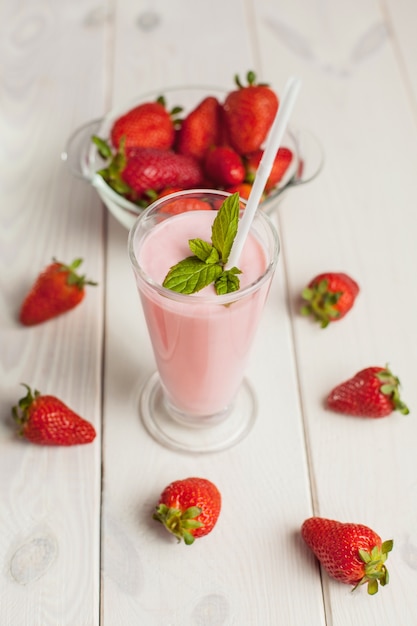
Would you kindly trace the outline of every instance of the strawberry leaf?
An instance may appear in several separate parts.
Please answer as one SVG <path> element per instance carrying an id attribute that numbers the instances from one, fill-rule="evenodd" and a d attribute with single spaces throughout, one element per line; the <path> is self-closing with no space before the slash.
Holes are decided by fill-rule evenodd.
<path id="1" fill-rule="evenodd" d="M 386 383 L 388 384 L 384 384 L 380 387 L 380 391 L 385 395 L 392 395 L 394 392 L 396 388 L 396 386 Z"/>
<path id="2" fill-rule="evenodd" d="M 383 554 L 385 554 L 393 550 L 393 540 L 387 540 L 382 543 L 381 550 Z"/>
<path id="3" fill-rule="evenodd" d="M 87 285 L 97 286 L 97 282 L 93 281 L 87 279 L 85 275 L 77 274 L 76 271 L 82 263 L 84 259 L 80 258 L 75 259 L 72 263 L 68 265 L 60 262 L 57 258 L 53 257 L 53 262 L 59 265 L 59 271 L 68 273 L 66 281 L 69 286 L 77 286 L 81 290 Z"/>
<path id="4" fill-rule="evenodd" d="M 367 590 L 369 595 L 375 595 L 378 591 L 378 581 L 376 580 L 372 580 L 368 582 Z"/>
<path id="5" fill-rule="evenodd" d="M 373 595 L 377 593 L 379 584 L 384 587 L 389 581 L 389 576 L 387 568 L 384 564 L 387 559 L 389 553 L 393 547 L 393 543 L 392 539 L 387 541 L 383 542 L 381 546 L 375 545 L 370 552 L 370 553 L 363 549 L 358 550 L 359 556 L 364 564 L 364 575 L 361 579 L 355 586 L 353 590 L 359 586 L 365 584 L 368 586 L 368 594 Z"/>
<path id="6" fill-rule="evenodd" d="M 125 150 L 125 139 L 124 135 L 121 139 L 118 151 L 114 154 L 110 151 L 109 155 L 105 156 L 105 158 L 111 158 L 110 163 L 105 167 L 97 171 L 96 173 L 101 176 L 112 189 L 121 195 L 127 195 L 132 191 L 129 185 L 120 177 L 126 165 L 127 161 Z M 93 142 L 97 144 L 95 137 L 93 137 Z"/>
<path id="7" fill-rule="evenodd" d="M 194 540 L 194 536 L 190 533 L 186 531 L 184 531 L 182 536 L 186 545 L 190 545 L 193 544 Z"/>
<path id="8" fill-rule="evenodd" d="M 201 514 L 202 510 L 201 508 L 196 506 L 192 506 L 187 509 L 183 512 L 182 517 L 183 520 L 192 519 L 197 517 Z"/>
<path id="9" fill-rule="evenodd" d="M 95 135 L 92 136 L 92 141 L 96 146 L 101 157 L 105 159 L 109 159 L 112 158 L 112 151 L 107 141 Z"/>
<path id="10" fill-rule="evenodd" d="M 371 560 L 371 556 L 367 551 L 363 549 L 359 549 L 359 555 L 361 559 L 364 563 L 369 563 Z"/>
<path id="11" fill-rule="evenodd" d="M 302 306 L 300 313 L 304 316 L 313 315 L 317 321 L 319 321 L 322 328 L 326 328 L 330 322 L 340 317 L 340 312 L 336 306 L 344 293 L 341 291 L 330 291 L 328 278 L 321 280 L 312 287 L 306 286 L 301 293 L 302 298 L 307 303 Z"/>
<path id="12" fill-rule="evenodd" d="M 375 374 L 379 381 L 380 380 L 382 384 L 380 388 L 381 393 L 390 397 L 394 407 L 394 409 L 405 415 L 409 414 L 409 410 L 406 404 L 401 400 L 399 388 L 400 388 L 400 381 L 398 377 L 394 376 L 387 366 L 386 368 Z"/>
<path id="13" fill-rule="evenodd" d="M 185 529 L 193 530 L 194 529 L 201 528 L 203 523 L 193 519 L 187 520 L 183 519 L 182 524 L 182 528 Z"/>
<path id="14" fill-rule="evenodd" d="M 371 551 L 371 559 L 374 561 L 378 560 L 380 556 L 381 552 L 378 546 L 374 546 L 374 547 Z"/>

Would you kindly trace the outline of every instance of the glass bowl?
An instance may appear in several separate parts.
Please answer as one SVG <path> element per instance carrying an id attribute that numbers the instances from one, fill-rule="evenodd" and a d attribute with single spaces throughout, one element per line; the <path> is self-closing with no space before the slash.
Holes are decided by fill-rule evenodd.
<path id="1" fill-rule="evenodd" d="M 114 121 L 123 114 L 139 104 L 145 102 L 155 101 L 160 95 L 165 97 L 167 110 L 171 110 L 176 106 L 181 106 L 183 117 L 194 108 L 204 98 L 210 95 L 217 97 L 220 102 L 224 101 L 228 91 L 217 87 L 203 86 L 194 87 L 172 87 L 146 93 L 120 107 L 113 110 L 103 118 L 90 121 L 75 130 L 70 136 L 61 157 L 66 163 L 73 175 L 86 181 L 94 187 L 102 201 L 110 212 L 125 228 L 130 229 L 136 218 L 144 209 L 115 192 L 97 173 L 105 164 L 92 140 L 93 134 L 107 140 Z M 296 129 L 290 126 L 283 138 L 282 145 L 289 148 L 295 156 L 281 181 L 260 205 L 269 214 L 277 207 L 284 194 L 290 189 L 310 182 L 319 174 L 323 165 L 323 153 L 320 143 L 312 133 L 305 129 Z"/>

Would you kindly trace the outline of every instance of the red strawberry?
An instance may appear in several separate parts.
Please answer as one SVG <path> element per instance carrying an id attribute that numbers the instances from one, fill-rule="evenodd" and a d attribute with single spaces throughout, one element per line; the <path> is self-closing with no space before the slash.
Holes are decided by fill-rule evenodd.
<path id="1" fill-rule="evenodd" d="M 20 434 L 33 443 L 46 445 L 69 446 L 88 443 L 94 440 L 96 433 L 93 425 L 75 413 L 60 400 L 54 396 L 48 395 L 42 395 L 36 389 L 33 394 L 29 386 L 25 385 L 28 394 L 19 400 L 18 405 L 13 407 L 12 412 L 14 418 L 20 427 Z"/>
<path id="2" fill-rule="evenodd" d="M 175 214 L 195 210 L 209 210 L 215 208 L 206 201 L 202 199 L 191 197 L 182 197 L 176 199 L 169 204 L 165 205 L 164 210 L 169 213 Z M 167 187 L 157 193 L 154 192 L 145 194 L 145 195 L 149 196 L 149 204 L 157 200 L 172 194 L 184 191 L 182 188 L 174 187 Z"/>
<path id="3" fill-rule="evenodd" d="M 143 103 L 135 107 L 117 119 L 112 126 L 110 134 L 113 146 L 118 149 L 123 136 L 125 139 L 125 147 L 128 148 L 133 146 L 144 147 L 151 147 L 163 149 L 169 149 L 173 146 L 175 134 L 174 122 L 170 113 L 166 110 L 163 98 L 161 98 L 157 101 Z"/>
<path id="4" fill-rule="evenodd" d="M 206 479 L 193 477 L 175 481 L 166 487 L 160 496 L 159 503 L 153 516 L 154 519 L 160 522 L 173 534 L 177 537 L 178 541 L 184 540 L 187 545 L 193 544 L 195 538 L 200 538 L 211 532 L 217 521 L 221 507 L 221 494 L 213 483 Z"/>
<path id="5" fill-rule="evenodd" d="M 237 76 L 236 79 L 238 88 L 227 95 L 223 107 L 227 134 L 231 145 L 239 154 L 246 154 L 257 151 L 265 140 L 275 117 L 279 104 L 278 97 L 270 87 L 264 84 L 256 84 L 256 78 L 254 72 L 247 72 L 248 85 L 242 86 Z"/>
<path id="6" fill-rule="evenodd" d="M 206 153 L 210 148 L 218 143 L 220 136 L 221 105 L 214 96 L 208 96 L 201 101 L 184 119 L 178 132 L 176 144 L 176 151 L 181 154 L 188 155 L 200 160 L 203 159 Z"/>
<path id="7" fill-rule="evenodd" d="M 316 320 L 320 322 L 322 328 L 327 327 L 329 323 L 342 319 L 353 306 L 355 299 L 359 292 L 359 287 L 357 283 L 345 273 L 337 272 L 329 272 L 318 275 L 312 279 L 308 285 L 302 292 L 302 298 L 308 302 L 302 307 L 301 312 L 304 315 L 313 315 Z"/>
<path id="8" fill-rule="evenodd" d="M 381 538 L 375 532 L 365 525 L 353 523 L 345 523 L 318 517 L 313 517 L 304 521 L 301 530 L 302 537 L 330 576 L 343 583 L 354 585 L 354 589 L 363 584 L 368 584 L 368 593 L 372 595 L 378 592 L 378 582 L 384 587 L 389 581 L 388 571 L 384 564 L 393 546 L 393 541 L 389 540 L 382 543 Z"/>
<path id="9" fill-rule="evenodd" d="M 237 185 L 233 185 L 226 188 L 226 191 L 232 194 L 234 193 L 238 193 L 240 197 L 241 198 L 245 200 L 249 198 L 250 193 L 252 189 L 252 184 L 245 182 L 244 182 Z"/>
<path id="10" fill-rule="evenodd" d="M 154 199 L 155 200 L 166 196 L 169 195 L 183 191 L 181 188 L 177 187 L 167 187 L 158 192 L 158 193 Z"/>
<path id="11" fill-rule="evenodd" d="M 265 186 L 265 191 L 270 192 L 282 179 L 293 159 L 293 153 L 289 148 L 281 147 L 278 151 L 273 163 L 271 171 Z M 262 149 L 250 154 L 245 157 L 245 163 L 246 173 L 245 178 L 246 182 L 253 183 L 258 169 L 258 167 L 263 155 L 263 150 Z"/>
<path id="12" fill-rule="evenodd" d="M 330 393 L 327 399 L 327 404 L 330 409 L 338 412 L 354 416 L 378 418 L 386 416 L 396 410 L 403 414 L 408 414 L 410 409 L 401 401 L 399 392 L 400 382 L 398 378 L 394 376 L 388 368 L 376 367 L 368 367 L 358 372 L 351 378 L 335 387 Z"/>
<path id="13" fill-rule="evenodd" d="M 130 151 L 125 167 L 121 172 L 121 178 L 135 194 L 139 196 L 148 190 L 159 191 L 167 187 L 176 187 L 184 189 L 198 186 L 202 180 L 202 171 L 197 161 L 192 157 L 178 154 L 171 151 L 152 148 L 138 148 Z"/>
<path id="14" fill-rule="evenodd" d="M 82 275 L 78 275 L 75 271 L 82 262 L 82 258 L 74 260 L 71 265 L 66 265 L 54 259 L 53 263 L 46 267 L 36 280 L 23 302 L 20 312 L 20 319 L 21 323 L 28 326 L 40 323 L 55 317 L 76 307 L 83 299 L 85 295 L 85 285 L 96 285 L 97 283 L 88 280 Z"/>
<path id="15" fill-rule="evenodd" d="M 245 169 L 240 155 L 234 150 L 227 146 L 219 146 L 209 150 L 205 158 L 204 165 L 204 171 L 207 177 L 218 186 L 225 187 L 242 183 L 245 176 Z"/>
<path id="16" fill-rule="evenodd" d="M 207 202 L 201 199 L 189 197 L 183 198 L 175 198 L 171 203 L 164 205 L 164 211 L 170 214 L 177 214 L 190 211 L 203 210 L 211 210 L 212 206 Z"/>

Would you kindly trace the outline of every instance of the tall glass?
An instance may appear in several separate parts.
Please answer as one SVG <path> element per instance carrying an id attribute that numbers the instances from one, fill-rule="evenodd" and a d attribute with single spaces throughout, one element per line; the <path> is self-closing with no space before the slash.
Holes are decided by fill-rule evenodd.
<path id="1" fill-rule="evenodd" d="M 217 296 L 212 285 L 190 296 L 161 287 L 163 280 L 171 266 L 191 254 L 188 244 L 189 239 L 196 237 L 211 242 L 211 226 L 218 209 L 229 193 L 210 190 L 192 190 L 172 194 L 156 201 L 138 217 L 130 231 L 128 245 L 130 257 L 153 349 L 157 370 L 146 382 L 141 393 L 140 410 L 142 419 L 149 433 L 162 444 L 172 449 L 193 452 L 210 452 L 227 448 L 241 440 L 251 430 L 257 414 L 256 397 L 244 374 L 250 351 L 278 260 L 279 242 L 277 233 L 270 219 L 259 209 L 255 217 L 238 265 L 241 270 L 239 291 Z"/>

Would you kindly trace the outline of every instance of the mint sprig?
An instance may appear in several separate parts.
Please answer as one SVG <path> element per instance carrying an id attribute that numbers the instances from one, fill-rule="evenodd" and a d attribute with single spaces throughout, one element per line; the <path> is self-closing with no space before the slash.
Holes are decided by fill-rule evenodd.
<path id="1" fill-rule="evenodd" d="M 198 238 L 190 239 L 188 243 L 193 256 L 189 256 L 170 268 L 163 282 L 163 286 L 176 292 L 190 295 L 213 283 L 217 294 L 222 295 L 239 290 L 240 284 L 238 276 L 241 272 L 236 266 L 226 271 L 225 267 L 235 238 L 237 233 L 240 209 L 239 194 L 235 193 L 225 199 L 218 211 L 212 226 L 212 242 L 210 243 Z"/>

